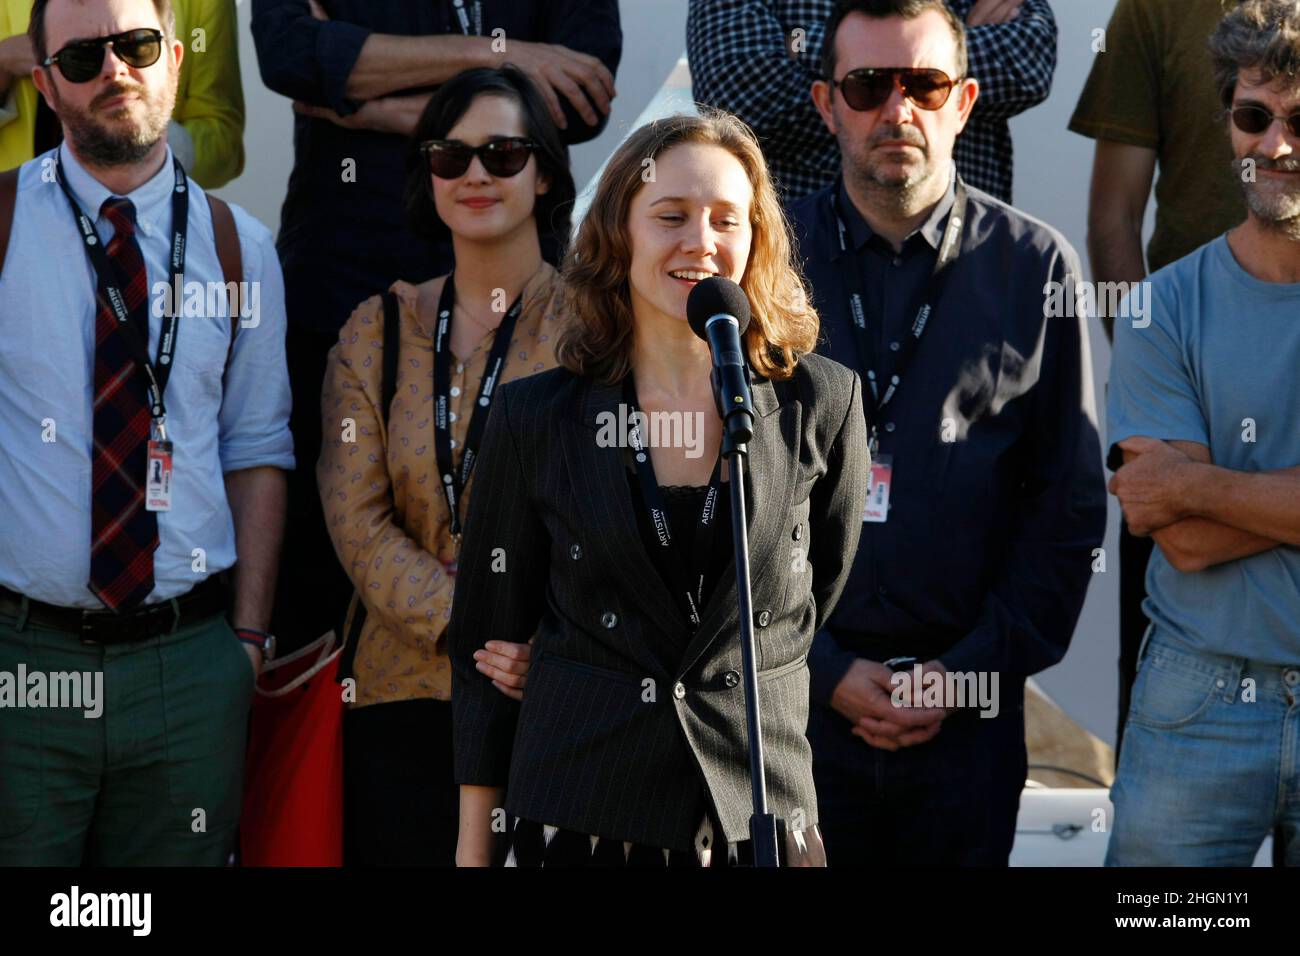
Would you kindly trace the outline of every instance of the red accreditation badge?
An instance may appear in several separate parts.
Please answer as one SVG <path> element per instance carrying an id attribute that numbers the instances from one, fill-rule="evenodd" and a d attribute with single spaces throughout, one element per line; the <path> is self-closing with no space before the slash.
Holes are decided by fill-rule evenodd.
<path id="1" fill-rule="evenodd" d="M 873 458 L 870 473 L 868 496 L 863 518 L 864 522 L 883 523 L 887 521 L 892 480 L 892 455 L 882 454 Z"/>
<path id="2" fill-rule="evenodd" d="M 173 447 L 170 440 L 151 439 L 147 446 L 147 473 L 145 490 L 146 506 L 147 511 L 170 511 L 172 499 Z"/>

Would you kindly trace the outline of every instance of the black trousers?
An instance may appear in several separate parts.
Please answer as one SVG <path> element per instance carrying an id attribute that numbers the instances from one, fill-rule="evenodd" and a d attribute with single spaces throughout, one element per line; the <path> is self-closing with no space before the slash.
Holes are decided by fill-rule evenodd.
<path id="1" fill-rule="evenodd" d="M 1007 866 L 1014 838 L 1019 802 L 1027 772 L 1022 686 L 1001 688 L 1000 716 L 982 719 L 975 710 L 960 711 L 946 719 L 938 735 L 930 741 L 893 752 L 878 750 L 852 734 L 848 721 L 833 710 L 814 703 L 810 709 L 808 735 L 813 751 L 813 768 L 818 800 L 818 819 L 829 867 L 862 867 Z"/>
<path id="2" fill-rule="evenodd" d="M 372 705 L 346 711 L 344 722 L 344 860 L 345 866 L 454 866 L 458 830 L 459 792 L 454 776 L 451 702 L 422 699 Z"/>

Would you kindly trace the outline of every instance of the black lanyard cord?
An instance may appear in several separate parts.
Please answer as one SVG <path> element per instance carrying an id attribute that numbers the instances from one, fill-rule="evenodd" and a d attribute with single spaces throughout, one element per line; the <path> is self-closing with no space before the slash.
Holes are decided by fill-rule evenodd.
<path id="1" fill-rule="evenodd" d="M 878 448 L 877 428 L 883 410 L 893 398 L 919 347 L 920 342 L 934 315 L 953 264 L 960 255 L 968 202 L 967 188 L 958 176 L 954 201 L 934 266 L 923 292 L 911 328 L 901 344 L 887 377 L 878 356 L 876 338 L 868 330 L 866 312 L 866 283 L 860 259 L 848 244 L 848 229 L 840 207 L 838 189 L 831 192 L 841 253 L 849 258 L 853 266 L 852 287 L 849 302 L 860 356 L 867 371 L 868 392 L 863 396 L 870 415 L 872 453 Z M 888 379 L 882 396 L 880 389 L 882 379 Z"/>
<path id="2" fill-rule="evenodd" d="M 465 438 L 459 469 L 455 464 L 452 446 L 450 414 L 450 335 L 452 314 L 455 304 L 454 273 L 448 275 L 440 297 L 434 339 L 433 383 L 435 406 L 434 426 L 435 450 L 438 472 L 449 510 L 452 537 L 458 541 L 462 529 L 459 507 L 460 499 L 471 474 L 494 394 L 507 360 L 509 349 L 523 305 L 522 291 L 497 327 Z"/>
<path id="3" fill-rule="evenodd" d="M 700 626 L 705 578 L 715 535 L 721 491 L 721 454 L 715 463 L 696 528 L 689 561 L 682 555 L 680 542 L 675 543 L 649 451 L 642 436 L 639 422 L 644 418 L 639 411 L 633 374 L 629 373 L 624 382 L 624 399 L 632 427 L 628 438 L 632 446 L 634 465 L 646 512 L 658 538 L 661 564 L 672 578 L 672 587 L 684 600 L 683 608 L 692 632 Z"/>
<path id="4" fill-rule="evenodd" d="M 57 180 L 67 199 L 97 277 L 97 293 L 100 301 L 106 305 L 120 326 L 127 334 L 126 339 L 135 356 L 136 364 L 147 380 L 151 416 L 160 426 L 165 420 L 164 392 L 169 379 L 176 346 L 181 303 L 174 300 L 159 338 L 156 360 L 150 362 L 147 351 L 148 327 L 140 328 L 133 322 L 120 286 L 121 277 L 108 257 L 103 244 L 95 230 L 93 221 L 80 207 L 66 183 L 59 158 L 56 153 L 55 171 Z M 175 175 L 172 197 L 173 238 L 171 246 L 171 273 L 179 289 L 184 270 L 188 223 L 188 191 L 185 171 L 178 160 L 173 157 Z"/>

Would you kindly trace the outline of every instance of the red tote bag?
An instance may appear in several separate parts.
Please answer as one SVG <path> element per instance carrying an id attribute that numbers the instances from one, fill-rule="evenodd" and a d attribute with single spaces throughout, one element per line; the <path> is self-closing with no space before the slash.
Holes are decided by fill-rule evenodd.
<path id="1" fill-rule="evenodd" d="M 342 689 L 336 681 L 341 647 L 335 647 L 336 635 L 332 630 L 302 650 L 268 663 L 260 676 L 252 709 L 250 738 L 245 767 L 245 788 L 240 827 L 241 859 L 244 866 L 342 866 L 343 849 L 343 712 Z"/>

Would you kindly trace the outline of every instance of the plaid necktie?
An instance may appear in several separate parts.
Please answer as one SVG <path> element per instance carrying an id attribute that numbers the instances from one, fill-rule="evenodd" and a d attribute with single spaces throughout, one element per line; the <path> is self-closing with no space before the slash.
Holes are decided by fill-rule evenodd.
<path id="1" fill-rule="evenodd" d="M 142 255 L 135 239 L 135 208 L 128 199 L 108 198 L 100 211 L 114 227 L 114 236 L 107 246 L 107 256 L 114 267 L 133 329 L 129 331 L 120 325 L 101 290 L 98 296 L 94 382 L 92 481 L 92 535 L 90 588 L 110 610 L 126 609 L 138 605 L 154 588 L 153 552 L 159 546 L 156 514 L 145 509 L 144 485 L 151 420 L 145 378 L 138 370 L 127 336 L 139 331 L 147 342 L 147 277 Z"/>

